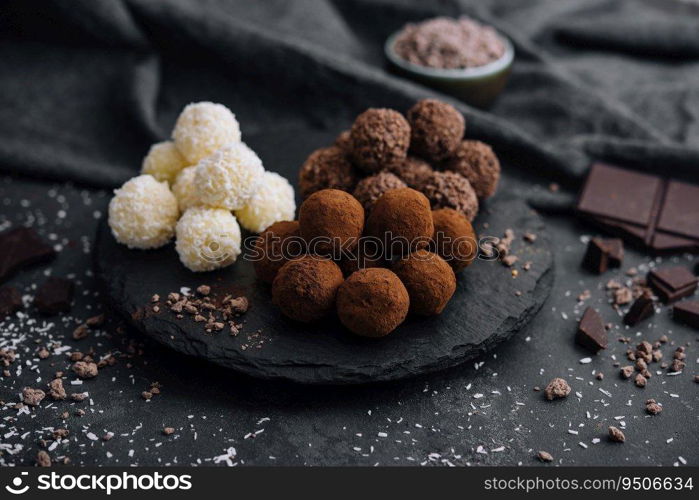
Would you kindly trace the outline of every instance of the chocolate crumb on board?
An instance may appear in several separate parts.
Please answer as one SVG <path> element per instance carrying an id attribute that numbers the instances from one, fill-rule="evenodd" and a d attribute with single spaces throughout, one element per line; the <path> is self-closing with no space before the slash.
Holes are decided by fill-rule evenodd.
<path id="1" fill-rule="evenodd" d="M 56 440 L 57 440 L 65 438 L 70 434 L 69 430 L 64 428 L 58 428 L 53 431 L 52 435 L 55 441 Z"/>
<path id="2" fill-rule="evenodd" d="M 37 354 L 40 359 L 47 359 L 50 355 L 50 353 L 46 347 L 41 347 L 38 352 Z"/>
<path id="3" fill-rule="evenodd" d="M 100 314 L 91 317 L 86 320 L 85 323 L 88 327 L 93 328 L 99 327 L 103 325 L 105 320 L 105 314 Z"/>
<path id="4" fill-rule="evenodd" d="M 89 330 L 87 324 L 81 324 L 74 330 L 72 336 L 74 340 L 80 340 L 85 338 L 88 336 Z"/>
<path id="5" fill-rule="evenodd" d="M 608 429 L 609 439 L 614 442 L 623 443 L 625 442 L 625 436 L 623 432 L 619 429 L 618 428 L 613 426 L 609 426 Z"/>
<path id="6" fill-rule="evenodd" d="M 207 296 L 209 295 L 211 290 L 210 286 L 206 285 L 201 285 L 196 289 L 197 293 L 198 293 L 203 296 Z"/>
<path id="7" fill-rule="evenodd" d="M 627 379 L 631 378 L 634 372 L 634 367 L 629 365 L 630 366 L 625 366 L 620 369 L 620 374 L 622 378 Z"/>
<path id="8" fill-rule="evenodd" d="M 40 450 L 37 455 L 36 460 L 36 462 L 37 466 L 42 467 L 50 467 L 51 465 L 51 459 L 49 455 L 46 451 L 42 450 Z"/>
<path id="9" fill-rule="evenodd" d="M 172 427 L 165 427 L 162 432 L 163 432 L 164 435 L 170 435 L 174 433 L 175 431 L 176 430 Z"/>
<path id="10" fill-rule="evenodd" d="M 44 399 L 45 395 L 44 391 L 39 389 L 29 388 L 31 387 L 25 387 L 22 392 L 23 403 L 30 406 L 37 406 Z"/>
<path id="11" fill-rule="evenodd" d="M 544 394 L 547 400 L 551 401 L 551 400 L 563 398 L 567 397 L 571 391 L 571 387 L 569 385 L 564 379 L 560 378 L 553 378 L 549 383 L 544 390 Z"/>
<path id="12" fill-rule="evenodd" d="M 95 378 L 98 374 L 98 368 L 96 364 L 92 362 L 78 361 L 73 364 L 72 370 L 81 378 Z"/>
<path id="13" fill-rule="evenodd" d="M 635 385 L 639 387 L 645 387 L 647 383 L 647 379 L 640 373 L 638 373 L 635 378 L 634 381 Z"/>
<path id="14" fill-rule="evenodd" d="M 549 453 L 545 451 L 542 450 L 537 453 L 536 457 L 542 462 L 552 462 L 553 460 L 553 456 Z"/>
<path id="15" fill-rule="evenodd" d="M 657 403 L 654 399 L 650 399 L 646 401 L 646 412 L 652 415 L 656 415 L 659 414 L 663 410 L 662 406 Z"/>
<path id="16" fill-rule="evenodd" d="M 63 386 L 63 382 L 60 378 L 56 378 L 49 383 L 49 394 L 53 400 L 62 400 L 66 398 L 66 392 Z"/>
<path id="17" fill-rule="evenodd" d="M 604 379 L 604 373 L 600 372 L 599 371 L 596 375 L 597 380 L 601 380 L 600 381 Z"/>

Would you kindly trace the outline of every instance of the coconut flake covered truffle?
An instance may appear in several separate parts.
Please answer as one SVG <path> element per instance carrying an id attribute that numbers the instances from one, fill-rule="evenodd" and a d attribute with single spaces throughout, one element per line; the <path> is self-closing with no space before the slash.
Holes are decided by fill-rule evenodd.
<path id="1" fill-rule="evenodd" d="M 221 147 L 232 142 L 239 142 L 241 138 L 240 128 L 235 116 L 226 106 L 209 102 L 200 102 L 187 105 L 179 115 L 172 133 L 172 137 L 178 150 L 182 154 L 189 164 L 196 164 L 202 159 L 212 154 Z"/>
<path id="2" fill-rule="evenodd" d="M 356 186 L 357 176 L 354 168 L 346 155 L 346 151 L 337 146 L 330 147 L 317 149 L 310 154 L 299 171 L 299 188 L 303 199 L 322 189 L 338 189 L 344 191 L 350 191 Z"/>
<path id="3" fill-rule="evenodd" d="M 375 175 L 364 178 L 358 184 L 353 193 L 353 195 L 363 206 L 366 212 L 370 212 L 376 200 L 389 190 L 407 187 L 406 183 L 402 181 L 399 177 L 387 171 L 382 171 Z"/>
<path id="4" fill-rule="evenodd" d="M 434 172 L 423 188 L 423 192 L 430 201 L 433 208 L 452 208 L 462 213 L 469 221 L 473 221 L 478 212 L 479 205 L 477 196 L 469 181 L 464 177 L 454 172 L 447 171 L 445 172 Z"/>
<path id="5" fill-rule="evenodd" d="M 274 172 L 265 172 L 259 188 L 244 208 L 237 211 L 236 216 L 243 227 L 248 230 L 259 234 L 275 222 L 293 220 L 296 208 L 293 188 L 287 179 Z"/>
<path id="6" fill-rule="evenodd" d="M 187 164 L 185 159 L 179 152 L 172 141 L 165 141 L 152 145 L 148 153 L 142 163 L 141 173 L 152 175 L 157 181 L 167 181 L 171 186 L 177 175 Z"/>
<path id="7" fill-rule="evenodd" d="M 465 130 L 465 121 L 463 116 L 459 111 L 449 104 L 435 99 L 425 99 L 416 103 L 407 113 L 407 119 L 410 124 L 411 136 L 410 149 L 416 154 L 428 160 L 438 162 L 448 157 L 458 146 L 463 138 Z"/>
<path id="8" fill-rule="evenodd" d="M 501 170 L 499 160 L 490 146 L 482 142 L 473 140 L 465 140 L 460 143 L 453 154 L 444 164 L 444 168 L 460 174 L 468 179 L 480 199 L 487 199 L 495 193 L 500 177 Z"/>
<path id="9" fill-rule="evenodd" d="M 410 142 L 410 126 L 402 114 L 392 109 L 378 108 L 371 108 L 358 115 L 350 131 L 351 151 L 352 158 L 357 166 L 366 172 L 373 173 L 405 160 Z"/>
<path id="10" fill-rule="evenodd" d="M 257 154 L 242 142 L 228 144 L 198 163 L 194 181 L 198 196 L 202 203 L 209 206 L 237 210 L 243 208 L 259 188 L 264 172 L 262 163 Z"/>
<path id="11" fill-rule="evenodd" d="M 196 166 L 191 166 L 185 168 L 178 174 L 172 187 L 172 191 L 178 202 L 180 212 L 184 213 L 187 209 L 200 204 L 200 202 L 195 188 L 194 181 Z"/>
<path id="12" fill-rule="evenodd" d="M 177 201 L 175 197 L 170 191 L 166 182 L 159 182 L 150 175 L 142 175 L 128 180 L 121 188 L 114 191 L 115 195 L 109 203 L 109 215 L 108 220 L 112 233 L 117 241 L 131 248 L 147 249 L 160 247 L 169 242 L 173 235 L 179 214 Z"/>
<path id="13" fill-rule="evenodd" d="M 189 269 L 196 272 L 209 271 L 228 266 L 235 262 L 241 251 L 241 237 L 240 228 L 235 218 L 228 210 L 216 208 L 200 207 L 194 207 L 187 210 L 177 223 L 176 228 L 176 249 L 182 263 Z"/>

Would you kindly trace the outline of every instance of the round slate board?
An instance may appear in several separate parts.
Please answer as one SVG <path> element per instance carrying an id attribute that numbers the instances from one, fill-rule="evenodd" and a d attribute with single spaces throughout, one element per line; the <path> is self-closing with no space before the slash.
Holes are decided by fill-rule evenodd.
<path id="1" fill-rule="evenodd" d="M 131 250 L 115 242 L 105 222 L 99 227 L 95 255 L 96 270 L 111 305 L 141 332 L 174 349 L 258 377 L 287 379 L 302 383 L 331 384 L 347 384 L 391 380 L 446 368 L 473 358 L 514 334 L 536 314 L 549 294 L 553 279 L 552 256 L 542 219 L 521 201 L 500 196 L 490 202 L 474 223 L 482 235 L 502 236 L 506 228 L 514 228 L 517 234 L 512 252 L 520 257 L 519 263 L 531 261 L 531 269 L 513 278 L 510 270 L 498 262 L 478 260 L 458 275 L 457 291 L 442 315 L 429 318 L 410 318 L 389 336 L 382 339 L 363 339 L 347 333 L 335 316 L 313 325 L 295 323 L 282 316 L 272 304 L 269 287 L 257 281 L 251 263 L 242 258 L 230 268 L 203 274 L 190 272 L 180 262 L 172 244 L 160 249 L 148 251 Z M 235 338 L 226 330 L 208 335 L 201 324 L 187 317 L 178 320 L 162 300 L 160 312 L 154 313 L 150 302 L 154 293 L 166 298 L 169 293 L 187 287 L 193 290 L 202 283 L 212 286 L 212 296 L 222 297 L 226 294 L 245 294 L 252 304 L 244 319 L 244 327 Z M 521 236 L 527 230 L 539 235 L 533 244 L 524 242 Z"/>

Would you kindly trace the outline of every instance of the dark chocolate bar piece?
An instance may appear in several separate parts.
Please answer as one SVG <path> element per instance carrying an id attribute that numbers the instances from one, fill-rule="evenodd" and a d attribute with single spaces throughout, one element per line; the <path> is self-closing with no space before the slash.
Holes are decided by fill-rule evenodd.
<path id="1" fill-rule="evenodd" d="M 22 308 L 22 299 L 20 291 L 17 288 L 9 286 L 2 286 L 0 289 L 0 320 L 1 320 Z"/>
<path id="2" fill-rule="evenodd" d="M 68 312 L 70 309 L 74 290 L 74 286 L 73 282 L 67 279 L 54 277 L 49 277 L 39 288 L 36 293 L 34 303 L 38 310 L 41 314 L 52 315 L 62 312 Z"/>
<path id="3" fill-rule="evenodd" d="M 699 186 L 684 183 L 675 181 L 670 181 L 667 186 L 665 198 L 656 229 L 663 231 L 695 239 L 699 239 Z"/>
<path id="4" fill-rule="evenodd" d="M 579 323 L 578 330 L 576 336 L 576 342 L 587 349 L 596 352 L 602 349 L 606 349 L 608 344 L 607 333 L 602 319 L 598 312 L 593 307 L 588 307 L 585 311 Z"/>
<path id="5" fill-rule="evenodd" d="M 5 281 L 18 270 L 34 264 L 51 260 L 56 254 L 53 248 L 41 239 L 34 229 L 22 227 L 19 227 L 0 234 L 0 283 Z"/>
<path id="6" fill-rule="evenodd" d="M 678 321 L 686 324 L 694 328 L 699 329 L 699 300 L 692 301 L 685 301 L 677 303 L 673 307 L 673 318 Z"/>
<path id="7" fill-rule="evenodd" d="M 649 284 L 659 296 L 663 302 L 670 303 L 693 294 L 697 287 L 699 280 L 690 270 L 683 266 L 674 266 L 651 270 L 648 274 L 647 279 Z"/>
<path id="8" fill-rule="evenodd" d="M 649 294 L 645 293 L 636 299 L 624 317 L 624 323 L 630 326 L 633 326 L 646 319 L 654 315 L 655 311 L 653 299 Z"/>
<path id="9" fill-rule="evenodd" d="M 623 259 L 623 241 L 617 238 L 611 239 L 592 238 L 589 242 L 582 264 L 582 267 L 594 273 L 599 274 L 605 273 L 609 267 L 620 267 Z"/>
<path id="10" fill-rule="evenodd" d="M 624 255 L 624 249 L 623 240 L 619 238 L 614 238 L 605 240 L 608 251 L 609 267 L 614 268 L 618 268 L 622 266 Z"/>

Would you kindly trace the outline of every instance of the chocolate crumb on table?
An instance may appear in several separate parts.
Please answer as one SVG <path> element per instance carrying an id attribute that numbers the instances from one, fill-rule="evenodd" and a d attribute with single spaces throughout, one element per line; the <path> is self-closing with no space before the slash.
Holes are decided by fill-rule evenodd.
<path id="1" fill-rule="evenodd" d="M 646 412 L 652 415 L 656 415 L 659 414 L 663 410 L 662 406 L 657 403 L 654 399 L 648 399 L 646 402 Z"/>
<path id="2" fill-rule="evenodd" d="M 163 432 L 164 435 L 170 435 L 174 433 L 175 431 L 176 430 L 172 427 L 165 427 L 162 432 Z"/>
<path id="3" fill-rule="evenodd" d="M 44 450 L 40 450 L 37 455 L 36 462 L 37 466 L 42 467 L 50 467 L 52 462 L 50 457 L 48 453 Z"/>
<path id="4" fill-rule="evenodd" d="M 552 462 L 553 460 L 553 456 L 548 452 L 542 450 L 537 453 L 536 457 L 542 462 Z"/>
<path id="5" fill-rule="evenodd" d="M 559 399 L 567 397 L 571 391 L 571 387 L 569 385 L 564 379 L 560 378 L 553 378 L 549 383 L 544 390 L 544 394 L 547 400 L 551 401 L 555 399 Z"/>
<path id="6" fill-rule="evenodd" d="M 37 406 L 44 399 L 45 395 L 44 391 L 39 389 L 29 388 L 31 387 L 25 387 L 22 392 L 22 399 L 24 404 L 31 406 Z"/>
<path id="7" fill-rule="evenodd" d="M 625 436 L 623 432 L 619 429 L 618 428 L 613 426 L 609 426 L 608 431 L 609 439 L 614 442 L 620 443 L 624 443 L 625 441 Z"/>

